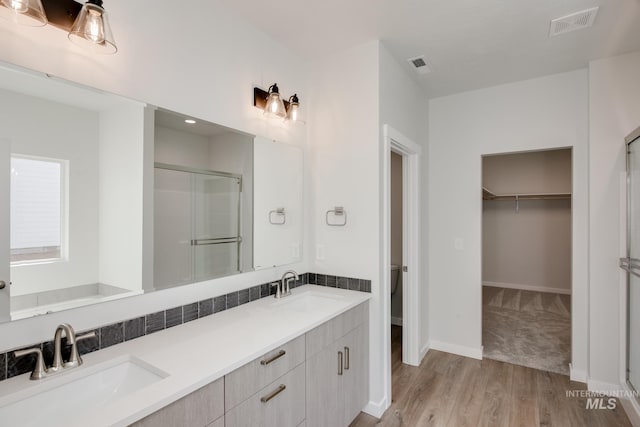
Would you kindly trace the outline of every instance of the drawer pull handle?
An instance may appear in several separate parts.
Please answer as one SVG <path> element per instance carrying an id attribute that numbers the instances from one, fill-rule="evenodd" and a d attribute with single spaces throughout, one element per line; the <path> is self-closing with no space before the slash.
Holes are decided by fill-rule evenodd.
<path id="1" fill-rule="evenodd" d="M 349 370 L 350 362 L 350 351 L 349 347 L 344 346 L 345 356 L 345 365 L 344 369 L 347 370 Z"/>
<path id="2" fill-rule="evenodd" d="M 343 353 L 342 351 L 338 351 L 338 375 L 343 375 Z"/>
<path id="3" fill-rule="evenodd" d="M 261 360 L 261 365 L 265 366 L 273 362 L 286 354 L 286 351 L 284 350 L 280 350 L 278 353 L 270 358 Z"/>
<path id="4" fill-rule="evenodd" d="M 269 394 L 265 396 L 261 397 L 261 402 L 265 403 L 268 402 L 287 388 L 286 387 L 283 383 L 278 388 Z"/>

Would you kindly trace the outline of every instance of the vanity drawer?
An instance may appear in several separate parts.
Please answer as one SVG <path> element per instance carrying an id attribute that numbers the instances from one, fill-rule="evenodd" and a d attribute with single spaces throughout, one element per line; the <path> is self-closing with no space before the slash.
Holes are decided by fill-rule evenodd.
<path id="1" fill-rule="evenodd" d="M 305 363 L 301 363 L 296 368 L 267 386 L 225 414 L 225 427 L 297 427 L 305 420 L 305 376 L 306 370 Z"/>
<path id="2" fill-rule="evenodd" d="M 305 360 L 305 336 L 303 335 L 287 343 L 243 366 L 232 372 L 225 377 L 225 407 L 227 411 L 242 402 L 275 380 L 288 372 Z"/>
<path id="3" fill-rule="evenodd" d="M 224 416 L 224 380 L 221 378 L 208 385 L 201 388 L 190 394 L 131 425 L 135 427 L 168 427 L 181 426 L 204 427 L 211 424 L 216 427 L 220 425 L 220 418 Z"/>

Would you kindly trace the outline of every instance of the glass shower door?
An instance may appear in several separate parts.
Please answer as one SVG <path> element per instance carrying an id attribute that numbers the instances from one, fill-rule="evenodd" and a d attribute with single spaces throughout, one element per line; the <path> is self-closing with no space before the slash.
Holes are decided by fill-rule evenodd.
<path id="1" fill-rule="evenodd" d="M 628 258 L 623 261 L 623 266 L 628 272 L 628 319 L 627 382 L 636 390 L 640 390 L 640 137 L 627 141 L 627 165 L 628 179 L 627 183 L 628 199 L 628 219 L 627 232 Z"/>
<path id="2" fill-rule="evenodd" d="M 240 272 L 240 253 L 242 240 L 240 236 L 241 194 L 241 177 L 213 171 L 198 170 L 165 164 L 156 164 L 154 190 L 154 287 L 159 290 L 181 284 L 191 283 Z"/>
<path id="3" fill-rule="evenodd" d="M 193 267 L 194 280 L 199 281 L 235 273 L 240 271 L 240 179 L 233 177 L 199 174 L 193 174 L 193 238 L 192 242 L 194 262 Z"/>

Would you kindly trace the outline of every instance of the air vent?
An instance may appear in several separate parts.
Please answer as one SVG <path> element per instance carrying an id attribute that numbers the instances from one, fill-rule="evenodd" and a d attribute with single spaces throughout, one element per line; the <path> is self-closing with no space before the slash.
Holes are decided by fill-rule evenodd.
<path id="1" fill-rule="evenodd" d="M 411 58 L 407 60 L 415 71 L 420 74 L 426 74 L 430 72 L 431 71 L 427 64 L 426 64 L 424 55 L 423 55 Z"/>
<path id="2" fill-rule="evenodd" d="M 549 33 L 550 37 L 593 26 L 599 7 L 592 8 L 554 19 L 551 22 Z"/>

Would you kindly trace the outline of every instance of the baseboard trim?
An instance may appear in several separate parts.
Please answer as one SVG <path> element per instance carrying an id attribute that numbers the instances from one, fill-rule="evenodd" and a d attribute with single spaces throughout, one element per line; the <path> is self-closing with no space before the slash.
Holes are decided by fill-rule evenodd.
<path id="1" fill-rule="evenodd" d="M 483 356 L 483 348 L 482 346 L 478 348 L 463 346 L 446 342 L 434 341 L 433 340 L 429 342 L 429 348 L 435 350 L 441 351 L 458 355 L 472 358 L 482 360 Z"/>
<path id="2" fill-rule="evenodd" d="M 611 394 L 612 395 L 619 395 L 621 390 L 624 388 L 619 384 L 610 383 L 589 379 L 587 381 L 587 386 L 588 390 L 592 392 L 599 393 L 607 395 Z"/>
<path id="3" fill-rule="evenodd" d="M 575 369 L 571 363 L 569 364 L 570 374 L 570 380 L 573 381 L 584 383 L 586 384 L 587 382 L 588 377 L 586 371 L 582 370 Z"/>
<path id="4" fill-rule="evenodd" d="M 539 286 L 518 284 L 495 282 L 483 281 L 482 284 L 484 286 L 499 287 L 501 288 L 533 291 L 549 293 L 565 294 L 570 295 L 571 293 L 571 289 L 562 289 L 550 287 Z"/>
<path id="5" fill-rule="evenodd" d="M 620 400 L 625 411 L 631 423 L 635 427 L 640 427 L 640 404 L 637 399 L 631 396 L 632 392 L 631 388 L 627 384 L 623 384 L 623 390 L 630 396 L 627 398 L 621 398 Z"/>
<path id="6" fill-rule="evenodd" d="M 365 407 L 362 411 L 370 415 L 380 419 L 388 407 L 386 398 L 382 398 L 382 400 L 378 402 L 369 401 Z"/>
<path id="7" fill-rule="evenodd" d="M 392 316 L 391 319 L 391 324 L 397 326 L 403 326 L 403 318 L 401 317 L 396 317 Z"/>
<path id="8" fill-rule="evenodd" d="M 430 349 L 430 342 L 428 341 L 420 350 L 419 356 L 420 364 Z"/>

